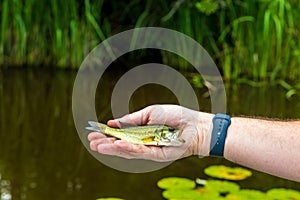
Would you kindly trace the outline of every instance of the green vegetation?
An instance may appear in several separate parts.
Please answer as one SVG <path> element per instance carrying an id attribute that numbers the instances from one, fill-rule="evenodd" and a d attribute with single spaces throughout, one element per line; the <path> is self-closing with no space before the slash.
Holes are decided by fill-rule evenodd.
<path id="1" fill-rule="evenodd" d="M 56 0 L 44 2 L 33 0 L 2 0 L 0 6 L 1 15 L 0 54 L 0 66 L 41 66 L 45 65 L 63 68 L 78 68 L 86 55 L 100 42 L 112 35 L 131 28 L 146 26 L 156 26 L 165 27 L 177 30 L 190 36 L 200 43 L 208 51 L 222 71 L 225 80 L 230 80 L 242 82 L 246 80 L 263 81 L 269 81 L 278 83 L 278 81 L 287 81 L 294 87 L 300 78 L 300 39 L 299 35 L 300 5 L 296 0 L 249 0 L 243 1 L 221 0 L 183 0 L 143 1 L 139 0 L 127 1 L 107 1 L 103 0 L 97 1 L 83 0 L 73 1 L 69 0 L 63 1 Z M 185 70 L 192 69 L 187 62 L 177 56 L 162 52 L 162 61 Z M 294 94 L 295 90 L 290 90 L 289 96 Z M 182 48 L 186 48 L 183 43 L 179 44 Z"/>
<path id="2" fill-rule="evenodd" d="M 273 200 L 273 198 L 271 198 L 264 193 L 264 192 L 256 190 L 244 189 L 242 190 L 241 190 L 232 194 L 228 194 L 226 197 L 227 199 L 232 200 L 245 200 L 260 199 L 269 200 Z"/>
<path id="3" fill-rule="evenodd" d="M 216 178 L 230 180 L 241 180 L 246 179 L 246 178 L 251 176 L 252 174 L 253 173 L 249 170 L 239 167 L 229 167 L 222 165 L 213 165 L 209 167 L 207 167 L 204 171 L 204 173 L 209 176 Z"/>
<path id="4" fill-rule="evenodd" d="M 250 200 L 254 199 L 277 200 L 286 199 L 295 200 L 300 199 L 300 193 L 296 190 L 281 188 L 274 188 L 267 191 L 266 192 L 258 190 L 241 188 L 239 184 L 235 182 L 216 180 L 207 180 L 198 178 L 194 181 L 190 179 L 179 177 L 167 177 L 159 180 L 157 184 L 159 188 L 163 189 L 162 196 L 166 199 L 179 199 L 192 200 L 201 199 L 216 200 L 220 199 L 235 200 Z M 217 168 L 222 169 L 224 168 L 237 171 L 244 171 L 250 172 L 249 177 L 253 173 L 246 169 L 239 167 L 238 169 L 232 168 L 225 166 L 211 166 L 203 170 L 205 171 L 213 169 L 214 173 L 214 177 L 217 172 Z M 224 170 L 221 170 L 220 173 L 222 174 Z M 194 184 L 191 183 L 194 182 Z"/>
<path id="5" fill-rule="evenodd" d="M 300 200 L 300 192 L 294 190 L 282 188 L 274 188 L 267 191 L 267 194 L 270 198 L 278 200 Z"/>
<path id="6" fill-rule="evenodd" d="M 189 180 L 191 179 L 176 177 L 167 177 L 169 178 L 164 178 L 159 181 L 158 182 L 157 184 L 159 188 L 164 189 L 178 189 L 176 188 L 185 189 L 191 189 L 195 188 L 196 184 L 195 181 Z"/>

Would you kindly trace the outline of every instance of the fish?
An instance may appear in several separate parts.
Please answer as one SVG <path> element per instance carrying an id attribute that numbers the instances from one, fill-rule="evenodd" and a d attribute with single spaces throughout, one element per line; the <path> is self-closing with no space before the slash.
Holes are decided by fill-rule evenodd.
<path id="1" fill-rule="evenodd" d="M 158 124 L 140 126 L 132 125 L 127 125 L 123 128 L 116 128 L 110 127 L 102 123 L 97 122 L 93 121 L 88 121 L 89 126 L 85 128 L 90 131 L 94 131 L 102 133 L 106 135 L 114 137 L 125 141 L 133 144 L 137 144 L 157 146 L 181 146 L 185 142 L 183 139 L 179 138 L 181 134 L 181 130 L 170 126 Z"/>

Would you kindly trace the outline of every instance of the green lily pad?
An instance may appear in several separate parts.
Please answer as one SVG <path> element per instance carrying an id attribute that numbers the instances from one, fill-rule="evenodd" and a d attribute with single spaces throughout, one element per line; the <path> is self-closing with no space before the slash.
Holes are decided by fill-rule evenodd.
<path id="1" fill-rule="evenodd" d="M 194 181 L 190 179 L 178 177 L 167 177 L 162 179 L 157 182 L 158 187 L 162 189 L 191 189 L 195 188 L 196 184 L 195 181 Z"/>
<path id="2" fill-rule="evenodd" d="M 244 189 L 242 190 L 241 190 L 232 194 L 228 194 L 226 197 L 226 199 L 233 200 L 250 200 L 257 199 L 270 200 L 267 195 L 263 192 L 258 190 Z"/>
<path id="3" fill-rule="evenodd" d="M 124 200 L 124 199 L 112 197 L 109 197 L 105 198 L 98 198 L 95 200 Z"/>
<path id="4" fill-rule="evenodd" d="M 219 194 L 223 194 L 234 193 L 238 191 L 239 191 L 240 187 L 238 184 L 231 182 L 227 181 L 213 180 L 208 180 L 205 185 L 204 188 L 208 190 L 209 191 L 215 191 L 219 193 Z"/>
<path id="5" fill-rule="evenodd" d="M 295 190 L 282 188 L 274 188 L 267 191 L 267 197 L 268 195 L 271 199 L 282 200 L 300 200 L 300 192 Z"/>
<path id="6" fill-rule="evenodd" d="M 167 199 L 173 199 L 190 200 L 203 199 L 203 195 L 199 193 L 194 190 L 188 189 L 171 189 L 163 191 L 162 196 Z"/>
<path id="7" fill-rule="evenodd" d="M 252 172 L 246 169 L 239 167 L 229 167 L 222 165 L 212 165 L 214 166 L 207 167 L 204 171 L 205 174 L 212 177 L 217 178 L 229 180 L 241 180 L 246 179 L 246 178 L 251 176 L 252 174 Z"/>
<path id="8" fill-rule="evenodd" d="M 199 187 L 193 190 L 203 195 L 203 198 L 201 199 L 210 200 L 218 200 L 225 199 L 221 196 L 220 196 L 218 192 L 213 190 L 208 190 L 202 187 Z"/>

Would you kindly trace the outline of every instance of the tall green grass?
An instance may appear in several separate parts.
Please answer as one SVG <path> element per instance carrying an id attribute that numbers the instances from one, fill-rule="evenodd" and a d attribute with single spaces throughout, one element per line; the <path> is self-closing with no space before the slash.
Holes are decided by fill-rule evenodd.
<path id="1" fill-rule="evenodd" d="M 38 66 L 49 65 L 62 68 L 78 68 L 85 55 L 101 41 L 105 39 L 111 32 L 108 26 L 103 32 L 97 21 L 101 21 L 102 5 L 103 1 L 98 1 L 92 4 L 88 0 L 82 1 L 70 1 L 72 0 L 60 1 L 56 0 L 44 2 L 33 0 L 15 0 L 13 1 L 5 0 L 1 2 L 1 29 L 0 52 L 0 64 L 11 66 L 36 65 Z"/>
<path id="2" fill-rule="evenodd" d="M 279 79 L 286 80 L 299 81 L 300 58 L 299 53 L 300 46 L 299 34 L 300 24 L 296 22 L 300 21 L 299 6 L 298 1 L 288 0 L 245 1 L 197 0 L 182 3 L 180 7 L 175 10 L 171 9 L 173 20 L 169 17 L 167 23 L 169 27 L 173 28 L 187 34 L 194 38 L 207 49 L 222 70 L 225 80 L 243 80 L 247 79 L 257 81 L 263 81 L 268 80 L 273 82 Z M 191 21 L 185 19 L 190 19 Z"/>
<path id="3" fill-rule="evenodd" d="M 78 68 L 84 58 L 97 44 L 113 34 L 135 27 L 152 26 L 161 26 L 177 30 L 190 36 L 200 43 L 210 54 L 221 70 L 226 80 L 237 81 L 241 80 L 268 81 L 287 80 L 297 82 L 300 78 L 300 39 L 299 35 L 300 27 L 300 6 L 297 0 L 247 0 L 243 1 L 221 0 L 165 0 L 157 2 L 152 0 L 114 1 L 103 0 L 97 1 L 85 0 L 71 1 L 73 0 L 60 1 L 56 0 L 45 2 L 34 0 L 2 0 L 0 6 L 1 15 L 0 46 L 0 65 L 5 66 L 16 65 L 20 66 L 29 65 L 35 65 L 39 66 L 48 65 L 63 68 Z M 162 51 L 163 62 L 175 65 L 184 70 L 190 70 L 191 66 L 183 58 Z M 184 42 L 178 40 L 178 46 L 184 50 L 189 50 Z M 110 50 L 110 57 L 115 57 Z"/>

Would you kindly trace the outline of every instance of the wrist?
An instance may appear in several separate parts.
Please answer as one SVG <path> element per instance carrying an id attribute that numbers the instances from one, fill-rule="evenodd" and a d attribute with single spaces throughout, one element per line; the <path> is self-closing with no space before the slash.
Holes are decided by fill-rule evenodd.
<path id="1" fill-rule="evenodd" d="M 196 146 L 194 154 L 196 155 L 203 156 L 209 156 L 210 148 L 210 144 L 212 128 L 212 120 L 214 116 L 213 114 L 201 112 L 199 114 L 197 126 L 197 131 L 198 139 L 197 146 Z"/>
<path id="2" fill-rule="evenodd" d="M 210 149 L 210 153 L 208 153 L 212 156 L 219 156 L 223 157 L 224 155 L 224 150 L 225 142 L 227 135 L 228 127 L 229 127 L 231 123 L 231 119 L 229 115 L 220 113 L 218 113 L 214 115 L 213 122 L 213 128 L 211 134 Z"/>
<path id="3" fill-rule="evenodd" d="M 224 152 L 224 156 L 225 158 L 233 161 L 232 159 L 236 157 L 240 152 L 239 150 L 235 150 L 241 146 L 241 142 L 243 138 L 241 138 L 240 133 L 246 132 L 245 131 L 245 125 L 249 123 L 245 122 L 243 122 L 245 121 L 240 119 L 242 118 L 233 117 L 235 118 L 231 118 L 231 126 L 229 126 L 225 143 Z M 244 131 L 239 131 L 239 130 L 243 130 Z M 238 126 L 242 125 L 241 126 L 241 127 Z M 244 148 L 246 148 L 245 145 Z"/>

